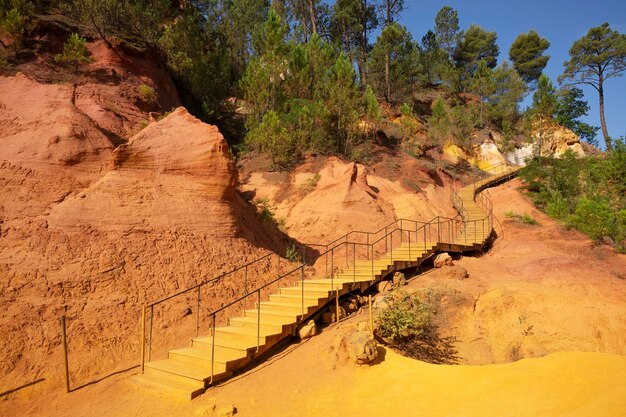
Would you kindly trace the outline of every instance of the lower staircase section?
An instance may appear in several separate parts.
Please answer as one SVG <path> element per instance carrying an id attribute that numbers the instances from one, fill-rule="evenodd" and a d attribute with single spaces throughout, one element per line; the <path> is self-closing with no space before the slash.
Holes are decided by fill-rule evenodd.
<path id="1" fill-rule="evenodd" d="M 132 378 L 140 386 L 166 395 L 188 400 L 204 392 L 209 386 L 232 376 L 234 372 L 249 364 L 284 339 L 294 334 L 298 326 L 310 317 L 319 312 L 337 296 L 356 291 L 364 291 L 394 271 L 417 266 L 438 251 L 466 252 L 482 248 L 491 236 L 493 229 L 490 202 L 475 202 L 475 196 L 480 190 L 515 175 L 515 171 L 507 171 L 459 190 L 455 197 L 455 205 L 463 219 L 461 232 L 433 242 L 410 243 L 405 241 L 374 260 L 373 251 L 369 260 L 356 260 L 348 267 L 340 271 L 332 271 L 329 278 L 300 280 L 292 282 L 270 295 L 268 301 L 263 301 L 244 311 L 240 317 L 230 318 L 227 326 L 214 327 L 209 335 L 193 338 L 189 347 L 170 350 L 167 358 L 145 363 L 144 372 Z"/>

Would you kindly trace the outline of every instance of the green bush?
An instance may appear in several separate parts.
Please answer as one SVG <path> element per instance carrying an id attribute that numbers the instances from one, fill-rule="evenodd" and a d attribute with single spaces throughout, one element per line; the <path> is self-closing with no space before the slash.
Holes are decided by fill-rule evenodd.
<path id="1" fill-rule="evenodd" d="M 626 185 L 626 146 L 623 141 L 617 140 L 613 151 L 600 156 L 592 156 L 579 160 L 570 152 L 566 152 L 563 158 L 537 158 L 530 162 L 521 172 L 521 176 L 525 183 L 525 187 L 537 206 L 551 216 L 563 220 L 569 225 L 581 231 L 597 241 L 611 239 L 619 251 L 625 251 L 626 223 Z"/>
<path id="2" fill-rule="evenodd" d="M 80 64 L 87 63 L 93 61 L 86 46 L 86 39 L 81 37 L 76 33 L 72 33 L 64 45 L 63 53 L 55 56 L 55 59 L 59 62 L 71 64 L 74 66 L 74 71 L 77 72 Z"/>
<path id="3" fill-rule="evenodd" d="M 436 309 L 431 300 L 418 294 L 410 295 L 403 291 L 398 291 L 393 293 L 389 307 L 381 311 L 379 318 L 379 324 L 378 328 L 381 336 L 389 339 L 394 343 L 401 343 L 409 339 L 419 338 L 426 335 L 434 330 L 433 320 L 435 315 Z"/>
<path id="4" fill-rule="evenodd" d="M 150 86 L 146 84 L 142 84 L 138 86 L 137 91 L 141 100 L 146 103 L 151 104 L 155 104 L 157 101 L 157 95 L 155 89 Z"/>
<path id="5" fill-rule="evenodd" d="M 604 237 L 616 236 L 617 232 L 617 220 L 616 213 L 611 209 L 606 201 L 584 197 L 578 200 L 574 213 L 569 217 L 569 224 L 591 237 L 593 239 L 598 240 Z"/>
<path id="6" fill-rule="evenodd" d="M 569 214 L 569 207 L 568 203 L 558 190 L 552 190 L 550 193 L 550 197 L 547 202 L 546 209 L 546 213 L 550 216 L 559 219 L 566 219 Z"/>

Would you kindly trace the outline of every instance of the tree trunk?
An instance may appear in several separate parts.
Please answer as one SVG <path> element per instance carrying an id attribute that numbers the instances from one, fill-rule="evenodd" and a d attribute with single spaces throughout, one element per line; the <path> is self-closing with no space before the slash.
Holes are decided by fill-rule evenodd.
<path id="1" fill-rule="evenodd" d="M 311 29 L 313 34 L 317 34 L 317 17 L 314 2 L 313 0 L 308 0 L 309 11 L 311 23 Z"/>
<path id="2" fill-rule="evenodd" d="M 612 150 L 611 138 L 610 137 L 606 125 L 604 110 L 604 100 L 603 85 L 603 81 L 604 80 L 600 79 L 598 91 L 599 93 L 599 98 L 600 118 L 602 131 L 604 138 L 606 146 L 606 150 L 608 151 Z"/>

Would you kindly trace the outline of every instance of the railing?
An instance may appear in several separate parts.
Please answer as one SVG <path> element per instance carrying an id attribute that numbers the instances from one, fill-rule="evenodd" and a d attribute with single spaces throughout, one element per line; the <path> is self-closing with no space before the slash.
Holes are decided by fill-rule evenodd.
<path id="1" fill-rule="evenodd" d="M 283 261 L 282 271 L 280 255 L 272 253 L 182 291 L 154 302 L 144 307 L 142 329 L 142 372 L 145 364 L 144 344 L 148 343 L 147 360 L 152 360 L 155 308 L 182 298 L 183 304 L 188 305 L 190 300 L 196 304 L 196 315 L 193 333 L 197 337 L 204 326 L 210 331 L 212 349 L 211 358 L 211 384 L 215 373 L 215 340 L 217 327 L 228 323 L 228 319 L 245 312 L 249 304 L 256 307 L 252 310 L 248 310 L 249 314 L 255 314 L 257 319 L 256 352 L 260 350 L 262 340 L 261 321 L 262 301 L 267 300 L 271 292 L 277 290 L 288 281 L 292 283 L 299 281 L 302 295 L 298 322 L 303 321 L 309 314 L 304 297 L 306 277 L 315 271 L 324 271 L 317 275 L 330 280 L 332 290 L 336 291 L 335 280 L 340 276 L 343 283 L 351 277 L 340 272 L 351 268 L 353 284 L 357 279 L 357 262 L 361 271 L 369 271 L 373 281 L 376 275 L 382 275 L 383 270 L 376 270 L 375 261 L 380 255 L 388 255 L 390 268 L 383 272 L 389 272 L 395 269 L 394 251 L 401 245 L 408 248 L 409 259 L 413 259 L 412 255 L 420 253 L 420 259 L 414 260 L 418 264 L 433 251 L 439 243 L 460 244 L 477 243 L 479 224 L 483 239 L 493 230 L 493 205 L 486 195 L 474 195 L 476 203 L 488 214 L 479 219 L 470 219 L 461 197 L 453 190 L 452 198 L 454 207 L 459 211 L 459 216 L 452 218 L 438 216 L 428 222 L 400 219 L 381 228 L 375 232 L 352 231 L 326 245 L 302 244 L 302 260 L 297 266 Z M 203 305 L 202 290 L 224 280 L 228 277 L 236 277 L 237 272 L 243 275 L 243 290 L 243 294 L 236 295 L 233 301 L 227 302 L 217 309 L 201 314 Z M 254 289 L 249 290 L 249 270 L 259 267 L 269 280 L 258 283 Z M 486 187 L 488 183 L 474 188 L 475 194 Z M 147 342 L 145 331 L 146 318 L 148 319 Z M 474 230 L 474 239 L 466 232 Z M 203 316 L 209 320 L 203 322 Z M 333 294 L 329 293 L 329 301 Z M 312 248 L 319 247 L 319 251 Z"/>

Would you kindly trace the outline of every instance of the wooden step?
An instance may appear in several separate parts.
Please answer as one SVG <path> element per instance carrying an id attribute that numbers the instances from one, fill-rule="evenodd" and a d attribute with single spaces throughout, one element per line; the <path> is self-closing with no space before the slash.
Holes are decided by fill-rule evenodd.
<path id="1" fill-rule="evenodd" d="M 270 294 L 269 298 L 271 302 L 276 302 L 295 305 L 296 306 L 301 306 L 303 298 L 301 294 L 282 294 Z M 307 297 L 305 294 L 304 300 L 304 304 L 305 308 L 325 304 L 325 299 L 328 297 Z"/>
<path id="2" fill-rule="evenodd" d="M 261 316 L 260 325 L 264 331 L 272 331 L 278 333 L 282 333 L 285 327 L 296 323 L 296 319 L 292 317 L 284 318 L 276 316 Z M 229 320 L 230 325 L 233 326 L 257 328 L 258 324 L 257 316 L 248 316 L 246 317 L 237 317 Z"/>
<path id="3" fill-rule="evenodd" d="M 305 297 L 316 298 L 320 299 L 325 298 L 330 298 L 330 292 L 326 290 L 321 289 L 309 288 L 306 286 L 308 281 L 304 280 L 304 293 Z M 302 286 L 295 286 L 293 287 L 285 287 L 280 289 L 280 294 L 285 294 L 302 295 Z"/>
<path id="4" fill-rule="evenodd" d="M 226 370 L 233 370 L 247 363 L 250 359 L 245 351 L 238 357 L 229 356 L 217 351 L 217 353 L 213 352 L 209 349 L 190 347 L 192 348 L 185 348 L 170 350 L 169 354 L 169 358 L 198 367 L 200 369 L 211 369 L 211 363 L 215 363 L 214 367 L 215 373 L 220 373 Z"/>
<path id="5" fill-rule="evenodd" d="M 183 400 L 190 400 L 205 392 L 204 383 L 192 380 L 184 381 L 174 381 L 166 376 L 154 375 L 140 374 L 130 378 L 133 382 L 142 388 L 147 389 L 159 395 L 164 395 Z"/>

